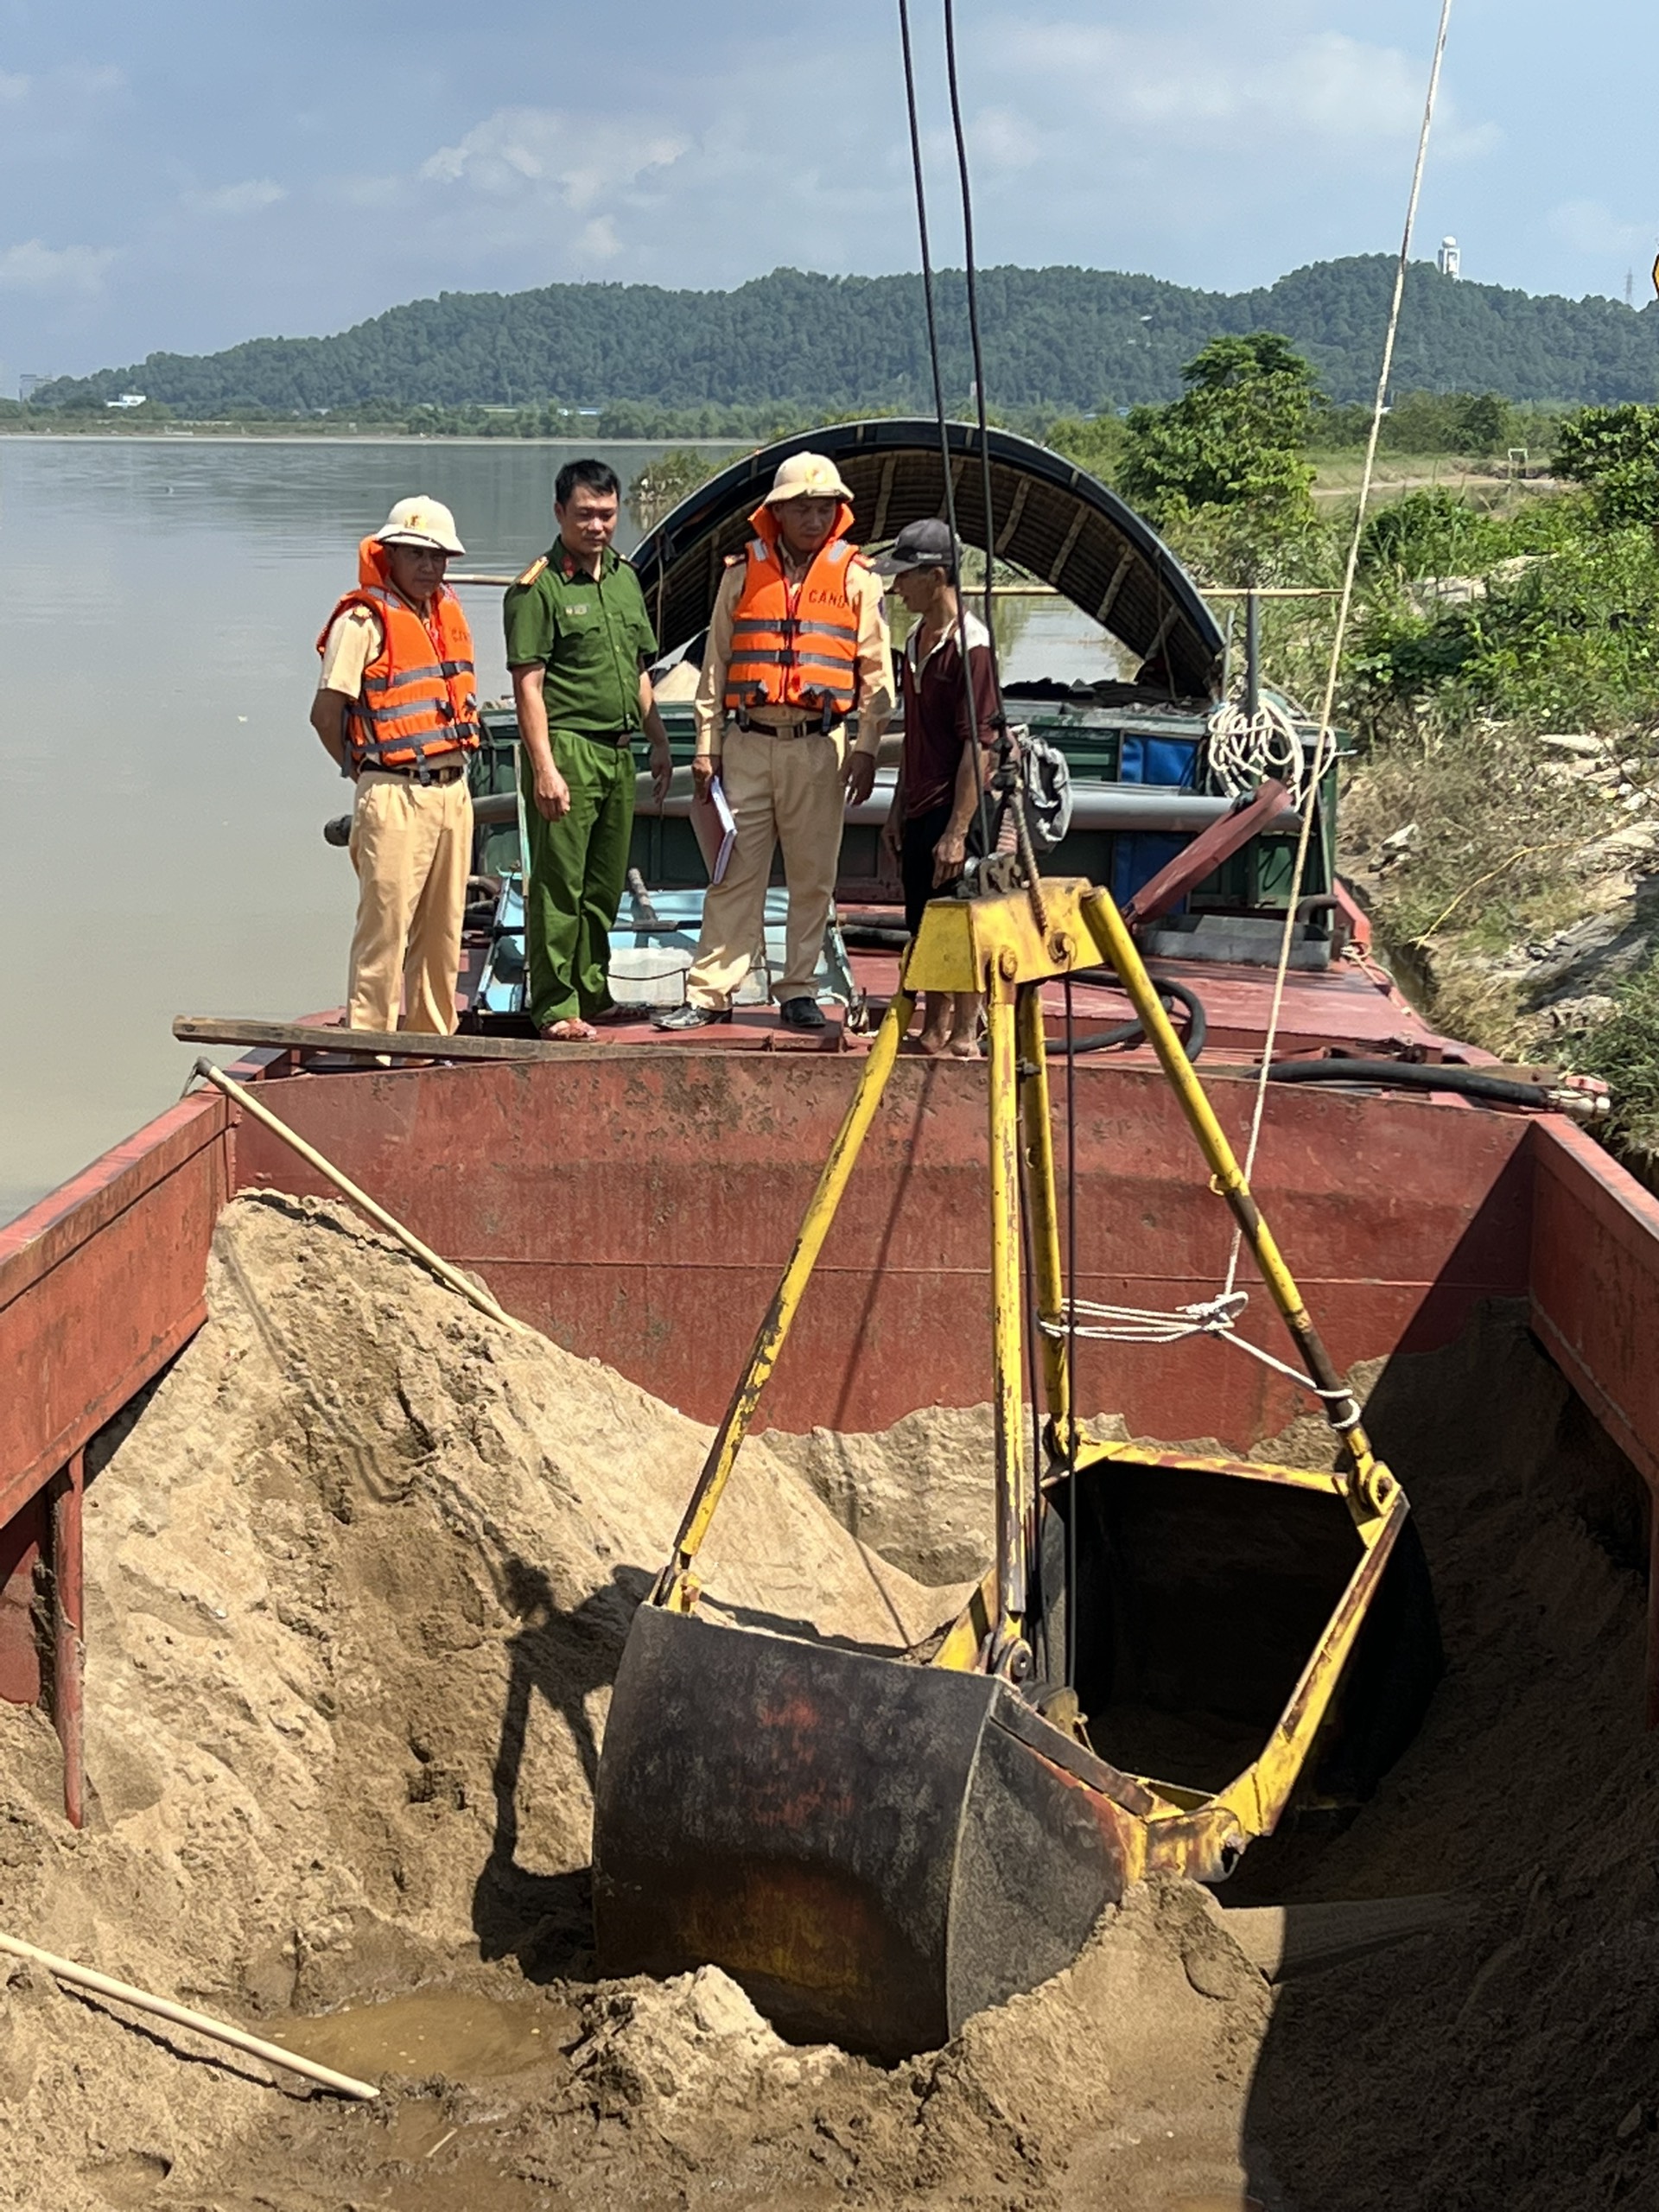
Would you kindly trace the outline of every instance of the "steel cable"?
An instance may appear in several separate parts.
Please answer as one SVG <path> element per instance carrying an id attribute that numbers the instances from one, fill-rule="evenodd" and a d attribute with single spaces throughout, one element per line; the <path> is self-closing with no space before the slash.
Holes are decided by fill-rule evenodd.
<path id="1" fill-rule="evenodd" d="M 898 0 L 905 84 L 931 371 L 940 451 L 945 515 L 952 544 L 951 580 L 961 613 L 963 588 L 960 561 L 960 540 L 941 363 L 934 279 L 926 207 L 926 192 L 918 115 L 908 0 Z M 977 815 L 982 857 L 988 857 L 993 847 L 988 795 L 978 754 L 978 716 L 967 648 L 965 625 L 958 621 L 958 648 L 967 721 L 963 750 L 972 747 L 978 777 Z M 989 621 L 991 601 L 987 596 L 987 629 L 992 639 L 992 670 L 995 677 L 995 641 Z M 996 683 L 995 697 L 1001 713 L 1001 682 Z M 951 36 L 947 1 L 947 35 Z M 902 795 L 902 767 L 899 791 Z"/>

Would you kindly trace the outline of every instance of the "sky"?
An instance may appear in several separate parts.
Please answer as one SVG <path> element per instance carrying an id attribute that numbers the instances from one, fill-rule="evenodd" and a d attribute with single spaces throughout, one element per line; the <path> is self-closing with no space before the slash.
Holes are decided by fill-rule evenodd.
<path id="1" fill-rule="evenodd" d="M 755 1 L 613 0 L 607 7 L 513 0 L 288 0 L 251 8 L 239 0 L 0 0 L 0 359 L 5 378 L 127 365 L 153 350 L 210 351 L 251 336 L 329 333 L 416 296 L 585 279 L 725 288 L 780 265 L 874 275 L 916 265 L 895 0 L 841 0 L 813 18 Z M 1440 0 L 958 0 L 957 29 L 982 263 L 1083 264 L 1232 291 L 1331 256 L 1396 249 Z M 1421 252 L 1455 233 L 1467 277 L 1554 293 L 1650 296 L 1659 206 L 1649 110 L 1659 73 L 1659 13 L 1648 0 L 1457 0 L 1417 235 Z M 960 261 L 936 0 L 915 0 L 938 259 Z"/>

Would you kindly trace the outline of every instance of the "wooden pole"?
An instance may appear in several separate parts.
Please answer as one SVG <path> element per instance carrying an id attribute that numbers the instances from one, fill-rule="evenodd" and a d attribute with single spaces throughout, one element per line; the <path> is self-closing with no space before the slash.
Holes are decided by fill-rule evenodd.
<path id="1" fill-rule="evenodd" d="M 273 2065 L 283 2068 L 340 2094 L 365 2101 L 378 2097 L 378 2087 L 342 2074 L 224 2022 L 102 1974 L 13 1937 L 0 1933 L 0 1950 L 43 1968 L 56 1979 L 181 2026 Z"/>
<path id="2" fill-rule="evenodd" d="M 441 1281 L 493 1319 L 517 1333 L 533 1336 L 536 1332 L 507 1313 L 492 1296 L 429 1248 L 255 1097 L 250 1090 L 204 1058 L 197 1061 L 195 1072 L 234 1101 L 242 1109 L 283 1141 L 346 1198 L 393 1237 Z"/>
<path id="3" fill-rule="evenodd" d="M 52 1718 L 62 1750 L 64 1806 L 67 1820 L 78 1830 L 84 1823 L 84 1689 L 83 1516 L 84 1453 L 77 1452 L 48 1488 L 51 1604 L 53 1644 Z"/>

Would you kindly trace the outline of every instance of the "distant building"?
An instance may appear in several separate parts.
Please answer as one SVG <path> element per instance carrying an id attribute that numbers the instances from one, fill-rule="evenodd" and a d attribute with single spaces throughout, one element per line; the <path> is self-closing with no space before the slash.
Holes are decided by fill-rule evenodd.
<path id="1" fill-rule="evenodd" d="M 18 385 L 18 396 L 21 401 L 28 401 L 37 389 L 54 380 L 54 374 L 48 373 L 25 372 L 20 375 Z"/>
<path id="2" fill-rule="evenodd" d="M 127 393 L 105 402 L 106 409 L 128 410 L 143 405 L 146 402 L 147 396 L 140 393 Z"/>
<path id="3" fill-rule="evenodd" d="M 1460 276 L 1460 250 L 1455 238 L 1448 235 L 1442 239 L 1437 257 L 1438 269 L 1443 276 L 1455 280 Z"/>

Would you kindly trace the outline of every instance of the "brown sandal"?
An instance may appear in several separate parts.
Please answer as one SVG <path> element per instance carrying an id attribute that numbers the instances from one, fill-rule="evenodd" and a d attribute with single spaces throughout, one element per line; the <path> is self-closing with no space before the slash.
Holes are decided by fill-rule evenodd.
<path id="1" fill-rule="evenodd" d="M 579 1018 L 565 1018 L 540 1030 L 539 1034 L 543 1041 L 561 1042 L 577 1042 L 597 1041 L 599 1033 L 593 1025 Z"/>

